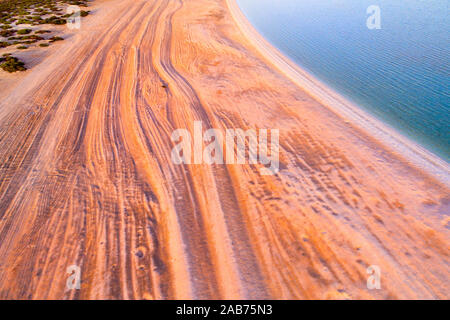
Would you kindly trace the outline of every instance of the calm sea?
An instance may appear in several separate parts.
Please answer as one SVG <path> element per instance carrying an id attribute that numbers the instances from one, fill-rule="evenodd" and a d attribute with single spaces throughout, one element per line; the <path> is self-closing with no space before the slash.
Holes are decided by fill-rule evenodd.
<path id="1" fill-rule="evenodd" d="M 263 36 L 300 66 L 314 75 L 320 80 L 371 114 L 449 162 L 450 158 L 450 23 L 449 0 L 254 0 L 238 0 L 238 4 L 248 19 Z M 367 8 L 372 5 L 377 5 L 380 10 L 380 29 L 368 29 L 366 22 L 368 17 Z"/>

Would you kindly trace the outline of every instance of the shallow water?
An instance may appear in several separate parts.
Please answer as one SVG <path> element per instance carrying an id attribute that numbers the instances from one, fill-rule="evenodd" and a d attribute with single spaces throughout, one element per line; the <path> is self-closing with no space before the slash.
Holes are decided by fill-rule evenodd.
<path id="1" fill-rule="evenodd" d="M 291 59 L 329 86 L 376 117 L 425 147 L 448 162 L 450 161 L 450 89 L 450 37 L 449 0 L 317 0 L 313 1 L 299 0 L 237 0 L 238 4 L 249 20 L 262 35 Z M 375 3 L 380 7 L 381 29 L 369 29 L 366 24 L 368 16 L 367 8 Z"/>

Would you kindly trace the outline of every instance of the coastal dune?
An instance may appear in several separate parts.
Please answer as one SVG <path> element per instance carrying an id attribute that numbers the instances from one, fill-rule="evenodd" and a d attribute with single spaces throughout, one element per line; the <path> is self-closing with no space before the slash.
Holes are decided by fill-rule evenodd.
<path id="1" fill-rule="evenodd" d="M 237 19 L 233 1 L 217 0 L 98 0 L 91 15 L 83 21 L 81 29 L 8 87 L 0 102 L 0 299 L 390 299 L 409 298 L 446 299 L 449 295 L 449 251 L 450 203 L 447 164 L 436 161 L 425 166 L 413 159 L 356 122 L 356 118 L 344 116 L 297 81 L 251 40 Z M 280 171 L 275 175 L 260 175 L 260 164 L 230 165 L 174 164 L 171 159 L 173 130 L 183 128 L 193 132 L 194 121 L 202 121 L 204 129 L 280 129 Z M 381 269 L 381 290 L 367 289 L 368 267 L 375 265 Z M 81 288 L 67 289 L 68 267 L 77 265 L 81 271 Z"/>

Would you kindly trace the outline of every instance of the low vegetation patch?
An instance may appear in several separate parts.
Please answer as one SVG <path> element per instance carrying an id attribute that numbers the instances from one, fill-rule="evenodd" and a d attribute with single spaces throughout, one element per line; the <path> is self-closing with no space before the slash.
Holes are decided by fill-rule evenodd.
<path id="1" fill-rule="evenodd" d="M 5 37 L 9 37 L 15 34 L 16 32 L 16 30 L 12 29 L 8 29 L 0 31 L 0 36 Z"/>
<path id="2" fill-rule="evenodd" d="M 4 54 L 0 59 L 0 68 L 1 68 L 5 71 L 12 73 L 18 71 L 25 71 L 26 69 L 25 64 L 17 58 L 12 56 L 9 54 Z"/>
<path id="3" fill-rule="evenodd" d="M 27 34 L 31 33 L 32 30 L 30 29 L 19 29 L 21 30 L 17 30 L 17 34 L 24 35 L 22 34 Z"/>
<path id="4" fill-rule="evenodd" d="M 67 20 L 56 16 L 52 16 L 50 17 L 39 21 L 38 24 L 47 24 L 62 25 L 67 23 Z"/>
<path id="5" fill-rule="evenodd" d="M 0 3 L 0 23 L 8 24 L 13 22 L 26 24 L 42 24 L 46 23 L 53 24 L 64 24 L 66 20 L 64 18 L 58 17 L 64 15 L 60 12 L 64 10 L 61 8 L 65 5 L 76 5 L 82 7 L 87 7 L 88 0 L 83 0 L 79 1 L 73 0 L 2 0 Z M 81 11 L 80 16 L 86 16 L 88 12 L 86 11 Z"/>
<path id="6" fill-rule="evenodd" d="M 54 36 L 50 38 L 49 41 L 52 42 L 60 41 L 64 40 L 62 37 Z"/>
<path id="7" fill-rule="evenodd" d="M 64 25 L 72 21 L 77 14 L 81 17 L 85 17 L 91 13 L 86 10 L 81 10 L 77 13 L 67 13 L 66 8 L 71 5 L 75 5 L 81 7 L 86 8 L 91 0 L 0 0 L 0 48 L 6 48 L 12 46 L 19 50 L 25 50 L 29 48 L 49 47 L 51 43 L 64 40 L 61 36 L 50 35 L 53 32 L 51 25 Z M 21 71 L 26 70 L 24 63 L 11 55 L 1 56 L 1 68 L 9 72 Z M 48 25 L 45 29 L 41 29 L 43 25 Z M 50 34 L 47 36 L 43 35 Z"/>

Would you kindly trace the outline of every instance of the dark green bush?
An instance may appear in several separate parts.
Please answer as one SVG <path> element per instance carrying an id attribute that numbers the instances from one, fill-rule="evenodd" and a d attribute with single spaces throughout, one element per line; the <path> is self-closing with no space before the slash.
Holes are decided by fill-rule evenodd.
<path id="1" fill-rule="evenodd" d="M 64 40 L 62 37 L 55 36 L 53 37 L 52 37 L 48 40 L 51 42 L 59 41 Z"/>
<path id="2" fill-rule="evenodd" d="M 21 30 L 17 30 L 17 34 L 22 34 L 20 35 L 24 34 L 28 34 L 33 30 L 29 29 L 19 29 Z"/>
<path id="3" fill-rule="evenodd" d="M 25 71 L 26 69 L 25 64 L 17 58 L 10 55 L 6 56 L 4 54 L 4 56 L 0 58 L 0 68 L 1 68 L 6 71 L 12 73 L 18 71 Z"/>
<path id="4" fill-rule="evenodd" d="M 11 29 L 6 29 L 8 30 L 4 30 L 0 31 L 0 36 L 5 37 L 9 37 L 14 35 L 16 31 L 17 30 Z"/>
<path id="5" fill-rule="evenodd" d="M 43 24 L 51 24 L 60 25 L 65 24 L 68 22 L 64 19 L 60 18 L 56 16 L 51 16 L 51 17 L 44 19 L 38 23 Z"/>
<path id="6" fill-rule="evenodd" d="M 33 21 L 25 19 L 19 19 L 16 24 L 18 25 L 21 24 L 33 24 Z"/>

